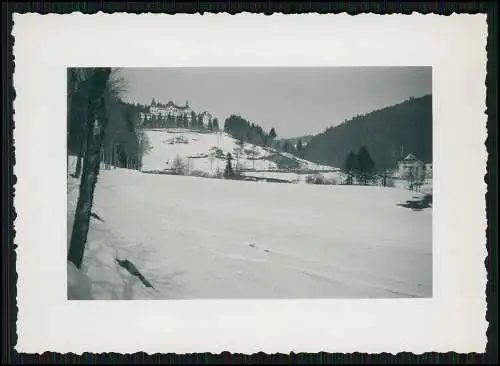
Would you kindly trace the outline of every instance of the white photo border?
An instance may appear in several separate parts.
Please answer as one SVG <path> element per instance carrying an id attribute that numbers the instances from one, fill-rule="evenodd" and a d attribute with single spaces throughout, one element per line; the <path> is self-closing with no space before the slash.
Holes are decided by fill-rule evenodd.
<path id="1" fill-rule="evenodd" d="M 314 352 L 365 353 L 484 352 L 486 345 L 486 236 L 485 177 L 486 171 L 486 52 L 487 24 L 485 14 L 422 15 L 328 14 L 274 15 L 250 14 L 125 14 L 38 14 L 14 14 L 14 124 L 16 192 L 14 199 L 18 282 L 17 351 L 30 353 L 55 352 L 181 353 L 202 352 L 265 353 Z M 67 301 L 66 293 L 66 67 L 147 67 L 198 66 L 433 66 L 433 191 L 433 299 L 363 300 L 251 300 Z"/>

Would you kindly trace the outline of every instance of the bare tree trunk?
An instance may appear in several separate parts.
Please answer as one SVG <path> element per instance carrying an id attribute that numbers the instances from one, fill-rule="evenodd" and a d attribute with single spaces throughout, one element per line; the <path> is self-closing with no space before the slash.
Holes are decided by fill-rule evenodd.
<path id="1" fill-rule="evenodd" d="M 74 263 L 77 268 L 81 268 L 89 227 L 90 214 L 93 201 L 93 197 L 99 171 L 100 159 L 100 149 L 104 134 L 104 128 L 107 123 L 107 119 L 103 97 L 98 102 L 96 119 L 88 128 L 88 141 L 87 145 L 88 149 L 84 157 L 82 177 L 80 187 L 80 192 L 76 210 L 68 257 L 68 260 Z"/>
<path id="2" fill-rule="evenodd" d="M 75 169 L 74 176 L 75 178 L 79 178 L 81 173 L 82 165 L 82 160 L 83 160 L 86 147 L 86 141 L 84 141 L 80 150 L 78 154 L 77 161 Z"/>
<path id="3" fill-rule="evenodd" d="M 81 153 L 79 153 L 77 159 L 74 175 L 75 178 L 79 178 L 81 173 L 82 160 L 83 158 Z"/>
<path id="4" fill-rule="evenodd" d="M 92 206 L 95 187 L 99 171 L 101 148 L 106 126 L 108 122 L 105 103 L 103 95 L 109 75 L 110 69 L 104 69 L 95 72 L 91 93 L 90 103 L 88 108 L 92 123 L 88 123 L 87 132 L 86 152 L 83 159 L 83 168 L 77 205 L 68 254 L 68 261 L 70 261 L 79 269 L 81 268 L 88 234 L 91 210 Z"/>
<path id="5" fill-rule="evenodd" d="M 116 168 L 118 164 L 117 147 L 115 143 L 113 146 L 113 154 L 114 158 L 113 165 L 113 169 L 117 169 Z"/>
<path id="6" fill-rule="evenodd" d="M 84 124 L 83 131 L 82 136 L 83 134 L 83 140 L 81 144 L 80 150 L 78 153 L 77 161 L 75 169 L 74 177 L 79 178 L 81 174 L 82 165 L 82 161 L 84 158 L 84 156 L 86 148 L 86 135 L 85 131 L 87 131 L 87 127 L 90 122 L 88 120 L 88 111 L 84 109 L 83 114 L 83 118 L 82 120 Z"/>
<path id="7" fill-rule="evenodd" d="M 144 146 L 143 139 L 142 131 L 140 130 L 139 129 L 138 136 L 139 145 L 138 147 L 135 164 L 135 168 L 136 170 L 140 170 Z"/>
<path id="8" fill-rule="evenodd" d="M 111 154 L 109 150 L 109 147 L 108 150 L 106 154 L 106 169 L 109 170 L 111 169 Z"/>
<path id="9" fill-rule="evenodd" d="M 104 153 L 103 149 L 101 147 L 100 158 L 100 169 L 101 169 L 105 168 Z"/>
<path id="10" fill-rule="evenodd" d="M 104 150 L 103 153 L 103 157 L 104 169 L 107 170 L 108 168 L 108 155 L 106 151 L 106 149 L 102 149 Z"/>

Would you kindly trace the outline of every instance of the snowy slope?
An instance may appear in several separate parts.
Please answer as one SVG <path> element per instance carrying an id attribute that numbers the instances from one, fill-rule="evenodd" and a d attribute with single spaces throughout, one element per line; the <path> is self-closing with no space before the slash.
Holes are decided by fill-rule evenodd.
<path id="1" fill-rule="evenodd" d="M 431 209 L 416 211 L 397 205 L 419 194 L 396 188 L 259 183 L 152 174 L 117 169 L 101 171 L 96 189 L 93 209 L 105 222 L 92 219 L 83 271 L 92 281 L 92 296 L 97 299 L 253 298 L 347 298 L 427 297 L 432 295 L 432 280 Z M 128 258 L 159 291 L 147 289 L 115 263 L 114 257 Z M 78 190 L 68 188 L 68 238 Z"/>
<path id="2" fill-rule="evenodd" d="M 301 168 L 305 169 L 318 170 L 325 170 L 329 171 L 338 170 L 338 169 L 332 167 L 311 162 L 304 159 L 299 158 L 289 153 L 281 152 L 280 154 L 284 156 L 288 157 L 298 162 Z"/>
<path id="3" fill-rule="evenodd" d="M 275 163 L 262 159 L 270 154 L 261 147 L 249 144 L 245 144 L 243 151 L 238 153 L 238 148 L 237 141 L 226 133 L 208 133 L 179 129 L 159 129 L 157 130 L 146 130 L 145 132 L 151 144 L 151 149 L 148 154 L 144 156 L 143 163 L 143 171 L 170 169 L 173 166 L 174 160 L 178 156 L 189 161 L 191 170 L 196 170 L 214 174 L 218 171 L 223 171 L 226 164 L 225 157 L 229 151 L 235 159 L 232 165 L 236 164 L 236 157 L 243 168 L 250 169 L 254 167 L 257 169 L 277 168 Z M 251 160 L 253 156 L 250 150 L 254 148 L 256 161 Z"/>
<path id="4" fill-rule="evenodd" d="M 251 144 L 245 143 L 242 152 L 237 144 L 237 140 L 224 132 L 214 133 L 198 132 L 185 129 L 154 129 L 145 131 L 150 142 L 151 148 L 148 154 L 143 157 L 143 171 L 154 171 L 172 168 L 174 161 L 177 156 L 188 161 L 191 171 L 196 170 L 215 175 L 219 171 L 223 171 L 226 164 L 225 157 L 229 151 L 235 159 L 233 165 L 237 163 L 244 169 L 261 170 L 270 170 L 277 169 L 278 165 L 270 158 L 278 152 L 273 149 L 266 150 L 262 147 Z M 303 168 L 310 169 L 324 169 L 330 170 L 334 168 L 321 166 L 304 160 L 287 153 L 278 153 L 283 156 L 295 161 Z"/>

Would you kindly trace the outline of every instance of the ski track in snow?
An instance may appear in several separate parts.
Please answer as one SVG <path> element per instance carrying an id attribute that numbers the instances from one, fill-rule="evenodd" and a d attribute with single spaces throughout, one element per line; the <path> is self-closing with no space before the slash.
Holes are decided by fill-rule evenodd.
<path id="1" fill-rule="evenodd" d="M 427 297 L 432 295 L 431 209 L 416 212 L 396 205 L 419 194 L 396 188 L 300 185 L 218 180 L 193 177 L 154 175 L 118 169 L 101 171 L 95 193 L 93 209 L 105 222 L 92 219 L 83 270 L 93 281 L 92 291 L 95 299 L 176 299 L 199 298 L 364 298 Z M 115 257 L 130 259 L 159 292 L 144 288 L 141 282 L 116 264 Z M 68 192 L 68 238 L 69 236 L 78 189 Z"/>

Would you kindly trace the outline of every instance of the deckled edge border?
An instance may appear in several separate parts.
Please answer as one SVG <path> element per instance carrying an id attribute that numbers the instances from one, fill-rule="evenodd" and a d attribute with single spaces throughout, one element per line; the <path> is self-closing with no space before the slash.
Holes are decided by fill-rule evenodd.
<path id="1" fill-rule="evenodd" d="M 168 363 L 254 363 L 259 362 L 338 363 L 373 363 L 386 362 L 395 363 L 498 363 L 497 292 L 498 285 L 497 250 L 498 241 L 497 212 L 498 163 L 497 156 L 497 137 L 498 25 L 498 3 L 490 2 L 377 3 L 373 2 L 341 3 L 320 3 L 304 2 L 300 3 L 200 2 L 141 2 L 133 3 L 111 2 L 100 3 L 70 2 L 38 2 L 14 3 L 2 2 L 2 93 L 3 97 L 2 152 L 2 280 L 2 324 L 7 325 L 2 328 L 2 363 L 77 363 L 81 362 L 100 363 L 114 362 L 127 363 L 163 362 Z M 143 352 L 131 354 L 105 353 L 98 354 L 88 353 L 83 354 L 46 352 L 39 354 L 17 353 L 14 348 L 17 341 L 16 323 L 18 311 L 16 301 L 17 296 L 16 247 L 14 243 L 15 231 L 13 226 L 16 216 L 13 200 L 17 178 L 13 173 L 15 162 L 13 103 L 16 94 L 13 84 L 14 59 L 13 50 L 14 38 L 12 34 L 12 13 L 69 14 L 75 12 L 90 14 L 103 13 L 110 14 L 118 12 L 141 14 L 148 13 L 179 14 L 226 13 L 230 14 L 253 13 L 269 15 L 277 13 L 286 14 L 325 13 L 355 15 L 364 13 L 385 14 L 426 14 L 449 15 L 456 13 L 487 14 L 488 32 L 487 43 L 486 112 L 488 116 L 486 145 L 488 153 L 487 172 L 484 178 L 488 187 L 486 195 L 487 224 L 486 233 L 488 254 L 485 260 L 487 275 L 486 297 L 487 303 L 486 319 L 489 324 L 487 332 L 488 341 L 485 353 L 460 354 L 455 352 L 442 353 L 430 352 L 417 355 L 409 352 L 372 354 L 364 353 L 284 353 L 268 354 L 262 352 L 249 355 L 225 352 L 219 354 L 205 353 L 178 354 L 172 353 L 150 355 Z"/>

